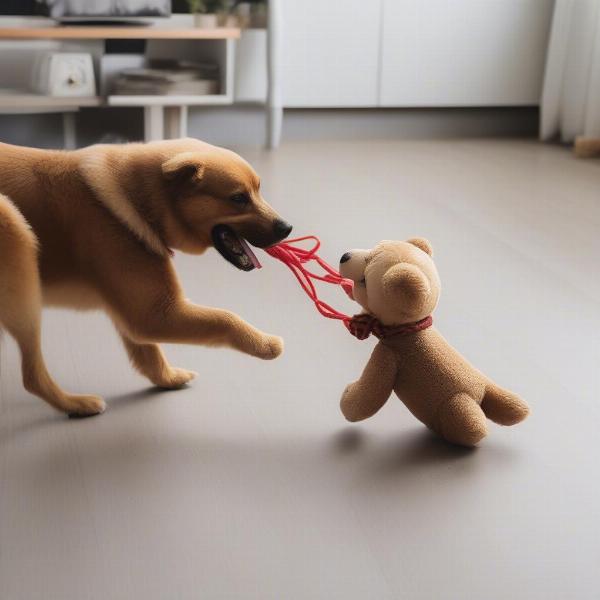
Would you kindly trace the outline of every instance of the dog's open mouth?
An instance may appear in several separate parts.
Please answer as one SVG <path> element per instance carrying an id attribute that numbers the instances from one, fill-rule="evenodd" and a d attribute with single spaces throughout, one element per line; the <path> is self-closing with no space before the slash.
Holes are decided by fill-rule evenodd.
<path id="1" fill-rule="evenodd" d="M 246 271 L 250 271 L 256 268 L 261 268 L 261 264 L 251 249 L 247 242 L 230 227 L 226 225 L 217 225 L 212 230 L 212 238 L 215 249 L 229 262 L 241 270 Z"/>

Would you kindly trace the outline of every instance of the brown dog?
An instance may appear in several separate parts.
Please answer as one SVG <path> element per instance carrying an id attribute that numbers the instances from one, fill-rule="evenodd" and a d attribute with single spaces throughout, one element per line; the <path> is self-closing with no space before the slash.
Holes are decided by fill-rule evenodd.
<path id="1" fill-rule="evenodd" d="M 261 197 L 259 178 L 250 166 L 235 153 L 192 139 L 145 144 L 99 145 L 71 152 L 41 150 L 0 144 L 0 238 L 0 324 L 16 339 L 21 352 L 24 387 L 56 408 L 69 414 L 90 415 L 104 412 L 105 402 L 99 397 L 66 394 L 53 380 L 46 369 L 40 346 L 40 314 L 42 304 L 67 306 L 79 309 L 101 308 L 107 312 L 117 327 L 134 366 L 158 387 L 177 388 L 195 377 L 192 372 L 170 367 L 156 342 L 167 342 L 227 346 L 263 359 L 274 359 L 282 353 L 282 339 L 259 331 L 231 312 L 194 305 L 185 299 L 170 258 L 173 249 L 199 255 L 213 244 L 229 261 L 246 270 L 253 268 L 253 254 L 244 240 L 264 249 L 284 239 L 292 230 Z"/>

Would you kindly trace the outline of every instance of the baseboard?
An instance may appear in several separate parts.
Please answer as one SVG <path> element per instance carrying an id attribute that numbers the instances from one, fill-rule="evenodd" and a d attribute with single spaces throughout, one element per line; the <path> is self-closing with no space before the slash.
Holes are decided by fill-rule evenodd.
<path id="1" fill-rule="evenodd" d="M 533 137 L 537 135 L 538 121 L 538 107 L 517 108 L 380 109 L 312 109 L 308 110 L 290 109 L 284 112 L 283 141 L 313 140 L 407 139 L 473 137 Z M 261 106 L 238 106 L 234 107 L 203 108 L 198 107 L 190 110 L 189 121 L 189 135 L 217 144 L 229 146 L 261 146 L 265 139 L 265 112 Z M 90 145 L 107 136 L 113 140 L 140 140 L 143 136 L 142 110 L 130 109 L 84 109 L 77 116 L 78 145 Z M 62 147 L 62 121 L 60 115 L 0 115 L 0 128 L 4 142 L 43 147 Z"/>

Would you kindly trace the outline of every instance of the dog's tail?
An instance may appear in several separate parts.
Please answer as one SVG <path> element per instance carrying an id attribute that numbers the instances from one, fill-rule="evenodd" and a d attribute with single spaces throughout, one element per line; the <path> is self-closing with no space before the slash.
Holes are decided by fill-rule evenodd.
<path id="1" fill-rule="evenodd" d="M 5 196 L 0 193 L 0 329 L 6 328 L 14 336 L 14 331 L 19 328 L 16 323 L 23 320 L 27 305 L 33 302 L 37 305 L 40 301 L 38 263 L 38 243 L 35 235 L 25 218 L 15 205 Z"/>

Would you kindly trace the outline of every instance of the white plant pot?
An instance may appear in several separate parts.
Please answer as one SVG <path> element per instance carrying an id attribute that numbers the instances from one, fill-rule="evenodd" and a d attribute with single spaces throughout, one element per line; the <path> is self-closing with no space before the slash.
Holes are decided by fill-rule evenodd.
<path id="1" fill-rule="evenodd" d="M 218 18 L 217 14 L 204 14 L 196 13 L 194 17 L 195 26 L 199 28 L 212 29 L 218 27 Z"/>

